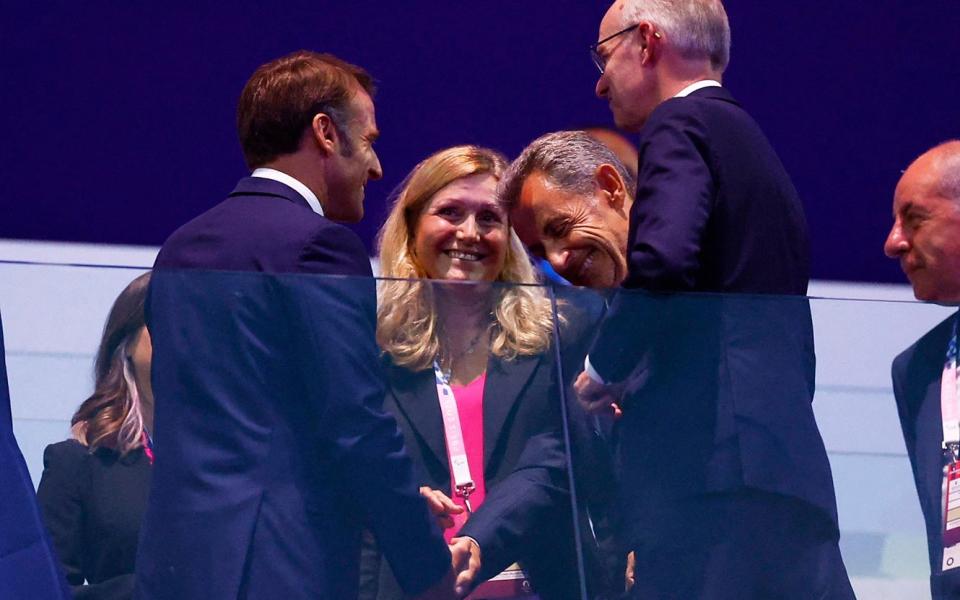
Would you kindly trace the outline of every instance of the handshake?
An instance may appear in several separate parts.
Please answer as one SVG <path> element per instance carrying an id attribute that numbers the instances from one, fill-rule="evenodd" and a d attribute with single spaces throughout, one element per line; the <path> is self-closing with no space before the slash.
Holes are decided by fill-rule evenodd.
<path id="1" fill-rule="evenodd" d="M 416 600 L 459 600 L 468 594 L 481 566 L 481 551 L 476 541 L 468 537 L 455 537 L 448 543 L 451 556 L 451 569 L 443 579 L 420 595 L 416 596 Z M 425 486 L 420 488 L 421 495 L 426 499 L 429 509 L 436 517 L 441 528 L 446 529 L 454 526 L 454 515 L 462 514 L 466 510 L 440 491 Z"/>

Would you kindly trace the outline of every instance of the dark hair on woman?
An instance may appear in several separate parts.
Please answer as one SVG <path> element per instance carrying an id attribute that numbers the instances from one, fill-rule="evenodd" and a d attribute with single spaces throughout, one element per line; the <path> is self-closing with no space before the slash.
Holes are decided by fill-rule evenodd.
<path id="1" fill-rule="evenodd" d="M 75 438 L 93 450 L 101 446 L 113 449 L 121 454 L 125 454 L 141 446 L 144 427 L 139 395 L 129 358 L 138 335 L 145 324 L 144 305 L 150 277 L 149 272 L 134 279 L 119 295 L 111 308 L 97 353 L 95 365 L 95 384 L 93 394 L 82 403 L 71 420 L 72 431 Z"/>

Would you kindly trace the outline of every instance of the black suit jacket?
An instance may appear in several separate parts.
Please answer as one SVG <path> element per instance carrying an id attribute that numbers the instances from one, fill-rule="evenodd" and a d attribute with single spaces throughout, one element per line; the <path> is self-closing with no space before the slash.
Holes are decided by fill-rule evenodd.
<path id="1" fill-rule="evenodd" d="M 791 181 L 759 127 L 725 89 L 704 88 L 686 97 L 667 100 L 654 110 L 640 135 L 637 195 L 630 215 L 628 289 L 617 296 L 590 356 L 593 367 L 607 380 L 622 381 L 632 375 L 634 392 L 625 403 L 625 415 L 619 424 L 624 492 L 635 541 L 663 524 L 656 516 L 678 498 L 748 487 L 799 498 L 817 507 L 836 529 L 836 507 L 830 467 L 812 411 L 815 360 L 812 323 L 805 295 L 808 282 L 808 242 L 802 206 Z M 681 295 L 663 292 L 700 292 Z"/>
<path id="2" fill-rule="evenodd" d="M 942 572 L 942 484 L 944 460 L 942 446 L 943 438 L 940 399 L 940 388 L 947 347 L 952 330 L 952 324 L 957 317 L 953 316 L 942 322 L 896 358 L 892 365 L 893 386 L 902 429 L 926 526 L 931 576 L 931 589 L 934 598 L 960 598 L 960 574 L 955 571 Z"/>
<path id="3" fill-rule="evenodd" d="M 0 321 L 0 598 L 15 600 L 26 600 L 35 598 L 66 599 L 71 597 L 59 567 L 59 563 L 45 530 L 29 473 L 13 433 L 2 328 Z"/>
<path id="4" fill-rule="evenodd" d="M 152 487 L 137 556 L 137 587 L 141 598 L 350 598 L 356 596 L 360 525 L 366 517 L 408 593 L 418 593 L 439 580 L 449 568 L 449 552 L 415 485 L 412 468 L 394 418 L 382 410 L 384 389 L 375 340 L 375 290 L 365 249 L 353 232 L 312 212 L 303 198 L 287 186 L 267 179 L 247 178 L 221 203 L 179 229 L 165 243 L 158 256 L 148 299 L 148 322 L 154 347 L 152 373 L 156 402 L 155 461 Z"/>
<path id="5" fill-rule="evenodd" d="M 74 439 L 47 446 L 44 455 L 44 468 L 37 494 L 44 517 L 68 581 L 76 598 L 83 600 L 126 600 L 132 597 L 134 586 L 134 566 L 138 537 L 149 491 L 151 468 L 142 448 L 123 456 L 105 447 L 92 452 Z"/>
<path id="6" fill-rule="evenodd" d="M 485 502 L 466 522 L 460 533 L 478 540 L 484 560 L 477 581 L 485 581 L 516 561 L 522 565 L 542 598 L 562 600 L 579 596 L 567 467 L 567 450 L 563 440 L 557 363 L 552 349 L 543 355 L 517 357 L 511 361 L 489 358 L 483 400 Z M 450 493 L 451 485 L 445 438 L 433 370 L 414 372 L 387 363 L 389 389 L 384 405 L 395 414 L 417 468 L 419 484 Z M 564 378 L 573 377 L 574 365 L 580 364 L 592 337 L 592 326 L 599 320 L 602 303 L 593 294 L 576 300 L 566 296 L 564 324 L 560 341 Z M 612 470 L 602 448 L 592 444 L 585 417 L 575 403 L 568 402 L 578 475 L 601 477 Z M 603 587 L 599 554 L 592 552 L 587 540 L 588 587 L 599 592 Z M 382 600 L 400 597 L 385 566 L 381 573 L 378 597 Z M 581 497 L 582 515 L 590 501 L 586 492 Z M 607 477 L 603 483 L 613 485 Z"/>

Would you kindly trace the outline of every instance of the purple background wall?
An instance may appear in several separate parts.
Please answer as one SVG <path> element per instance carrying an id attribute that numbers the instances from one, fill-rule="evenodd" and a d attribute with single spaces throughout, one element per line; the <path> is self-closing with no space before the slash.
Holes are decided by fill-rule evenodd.
<path id="1" fill-rule="evenodd" d="M 430 152 L 452 144 L 468 142 L 490 145 L 514 156 L 532 138 L 546 131 L 612 122 L 605 103 L 593 97 L 596 74 L 586 51 L 608 2 L 591 0 L 544 0 L 464 2 L 354 0 L 350 2 L 219 3 L 195 2 L 188 8 L 149 3 L 16 3 L 5 7 L 0 29 L 3 188 L 0 197 L 0 237 L 157 245 L 180 224 L 221 199 L 245 172 L 234 129 L 235 98 L 255 66 L 300 47 L 329 51 L 366 67 L 381 83 L 376 107 L 383 136 L 378 146 L 386 178 L 367 187 L 367 219 L 356 228 L 369 245 L 386 212 L 386 197 L 412 166 Z M 902 282 L 898 266 L 882 256 L 881 245 L 889 226 L 892 191 L 901 169 L 926 147 L 960 134 L 960 4 L 957 0 L 809 0 L 802 2 L 728 1 L 733 33 L 733 58 L 724 82 L 765 128 L 804 198 L 812 234 L 815 278 Z"/>

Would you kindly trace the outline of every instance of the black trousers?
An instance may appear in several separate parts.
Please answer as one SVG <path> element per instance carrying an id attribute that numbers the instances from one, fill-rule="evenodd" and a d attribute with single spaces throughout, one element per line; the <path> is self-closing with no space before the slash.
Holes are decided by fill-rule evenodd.
<path id="1" fill-rule="evenodd" d="M 836 532 L 828 517 L 813 507 L 797 499 L 753 490 L 742 490 L 731 493 L 705 495 L 674 503 L 661 514 L 648 516 L 652 525 L 635 547 L 636 567 L 632 597 L 638 600 L 676 599 L 681 600 L 855 600 L 840 552 Z"/>

